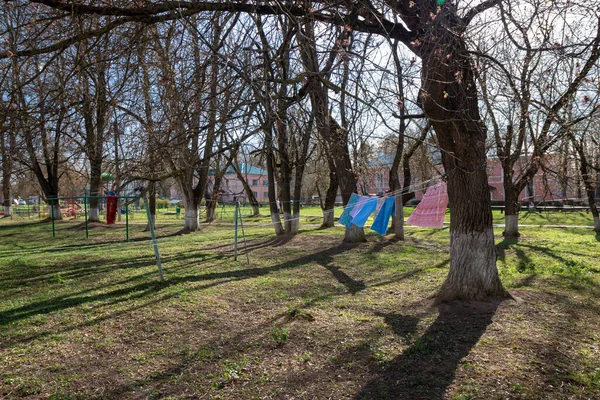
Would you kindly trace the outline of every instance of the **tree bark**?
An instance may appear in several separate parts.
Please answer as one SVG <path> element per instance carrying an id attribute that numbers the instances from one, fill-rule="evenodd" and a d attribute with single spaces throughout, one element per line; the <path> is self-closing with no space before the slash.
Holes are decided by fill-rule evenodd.
<path id="1" fill-rule="evenodd" d="M 399 104 L 399 117 L 398 140 L 394 157 L 389 173 L 389 183 L 390 191 L 396 195 L 395 204 L 396 206 L 395 213 L 392 217 L 392 226 L 394 231 L 395 237 L 400 240 L 404 240 L 404 225 L 402 197 L 401 190 L 403 185 L 401 184 L 398 176 L 401 163 L 404 157 L 404 148 L 406 124 L 404 118 L 405 113 L 403 75 L 403 69 L 398 54 L 398 41 L 394 41 L 392 47 L 393 57 L 396 70 L 397 90 L 400 97 Z"/>
<path id="2" fill-rule="evenodd" d="M 184 222 L 184 227 L 187 231 L 194 232 L 199 229 L 199 209 L 200 199 L 196 197 L 195 198 L 192 192 L 191 196 L 184 194 L 185 215 Z"/>
<path id="3" fill-rule="evenodd" d="M 207 194 L 205 197 L 207 201 L 206 204 L 206 222 L 211 222 L 216 220 L 216 210 L 218 205 L 218 201 L 220 196 L 220 190 L 223 178 L 224 173 L 228 168 L 230 164 L 228 162 L 222 170 L 215 170 L 214 177 L 214 182 L 212 188 L 212 192 Z"/>
<path id="4" fill-rule="evenodd" d="M 325 200 L 322 204 L 323 220 L 321 228 L 330 228 L 334 226 L 334 213 L 335 201 L 339 187 L 335 165 L 329 151 L 326 151 L 329 170 L 329 183 L 328 188 L 325 195 Z"/>
<path id="5" fill-rule="evenodd" d="M 597 205 L 596 207 L 594 188 L 595 172 L 590 170 L 590 164 L 587 156 L 585 153 L 583 139 L 579 143 L 571 132 L 569 135 L 579 157 L 579 170 L 584 186 L 589 207 L 594 220 L 594 232 L 600 232 L 600 217 Z"/>
<path id="6" fill-rule="evenodd" d="M 518 224 L 518 215 L 520 207 L 518 198 L 519 194 L 518 189 L 512 182 L 512 168 L 509 173 L 504 172 L 504 179 L 505 209 L 505 228 L 503 235 L 506 239 L 517 238 L 520 236 Z M 503 168 L 505 172 L 508 170 Z"/>
<path id="7" fill-rule="evenodd" d="M 401 240 L 405 240 L 404 223 L 404 216 L 402 198 L 402 194 L 397 194 L 395 197 L 395 215 L 393 215 L 393 223 L 395 238 Z"/>
<path id="8" fill-rule="evenodd" d="M 277 205 L 277 197 L 275 189 L 275 163 L 273 151 L 273 141 L 271 129 L 265 129 L 265 151 L 267 164 L 268 188 L 269 210 L 276 235 L 283 235 L 285 231 L 280 218 L 279 209 Z"/>
<path id="9" fill-rule="evenodd" d="M 456 300 L 480 300 L 492 297 L 507 297 L 508 294 L 501 284 L 496 266 L 496 252 L 493 230 L 490 198 L 486 168 L 486 155 L 485 151 L 486 131 L 480 115 L 473 70 L 465 41 L 450 28 L 456 26 L 455 15 L 444 6 L 431 24 L 431 30 L 425 33 L 418 51 L 422 58 L 422 84 L 420 98 L 425 113 L 432 122 L 442 153 L 442 159 L 447 177 L 447 185 L 451 211 L 450 271 L 436 297 L 436 302 Z"/>
<path id="10" fill-rule="evenodd" d="M 15 150 L 16 145 L 14 127 L 16 123 L 12 122 L 11 127 L 3 130 L 3 134 L 0 138 L 0 147 L 2 159 L 2 178 L 3 196 L 4 200 L 3 205 L 4 217 L 12 216 L 11 191 L 11 181 L 13 166 L 13 153 Z M 3 123 L 0 127 L 1 130 Z"/>
<path id="11" fill-rule="evenodd" d="M 100 200 L 98 197 L 102 195 L 100 191 L 102 183 L 101 176 L 101 170 L 102 160 L 97 157 L 89 158 L 90 166 L 90 194 L 88 216 L 88 222 L 100 222 L 100 218 L 99 206 Z"/>
<path id="12" fill-rule="evenodd" d="M 154 228 L 156 228 L 156 183 L 152 181 L 148 185 L 148 204 L 145 205 L 150 208 L 149 209 L 152 222 Z M 150 226 L 151 225 L 147 224 L 144 230 L 145 232 L 150 231 Z"/>

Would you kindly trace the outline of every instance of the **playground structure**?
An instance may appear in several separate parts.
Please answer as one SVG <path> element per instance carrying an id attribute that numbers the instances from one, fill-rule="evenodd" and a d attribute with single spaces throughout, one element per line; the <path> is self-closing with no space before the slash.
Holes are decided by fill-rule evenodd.
<path id="1" fill-rule="evenodd" d="M 129 208 L 128 201 L 135 198 L 137 196 L 70 196 L 66 197 L 46 198 L 50 214 L 45 216 L 50 217 L 52 224 L 52 236 L 56 237 L 55 221 L 57 218 L 54 213 L 59 209 L 62 217 L 73 218 L 84 217 L 86 238 L 89 238 L 89 227 L 88 214 L 90 199 L 99 199 L 99 207 L 105 204 L 106 216 L 106 223 L 110 225 L 115 223 L 118 212 L 125 215 L 126 241 L 129 242 Z M 124 203 L 124 208 L 120 206 L 120 202 Z M 41 218 L 45 214 L 40 213 Z"/>

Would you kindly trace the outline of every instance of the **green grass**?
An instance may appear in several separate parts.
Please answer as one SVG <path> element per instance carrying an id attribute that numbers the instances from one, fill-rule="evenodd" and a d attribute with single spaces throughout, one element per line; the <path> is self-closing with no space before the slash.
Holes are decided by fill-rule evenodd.
<path id="1" fill-rule="evenodd" d="M 53 240 L 49 224 L 15 219 L 0 221 L 0 398 L 102 399 L 121 398 L 184 398 L 197 397 L 235 399 L 274 398 L 398 399 L 402 398 L 579 399 L 600 397 L 600 300 L 600 237 L 588 229 L 522 228 L 520 241 L 503 241 L 497 229 L 498 267 L 502 282 L 520 301 L 429 308 L 430 299 L 447 275 L 449 230 L 408 228 L 405 243 L 367 233 L 368 244 L 342 245 L 343 229 L 318 230 L 314 221 L 302 219 L 300 236 L 276 238 L 265 217 L 246 222 L 248 260 L 244 251 L 233 261 L 233 229 L 227 217 L 192 234 L 179 234 L 180 223 L 158 223 L 157 232 L 166 281 L 159 283 L 152 245 L 143 224 L 132 224 L 129 243 L 124 243 L 124 226 L 92 225 L 87 241 L 80 221 L 61 221 L 56 223 L 57 237 Z M 558 213 L 545 220 L 565 220 Z M 319 208 L 305 210 L 319 216 Z"/>

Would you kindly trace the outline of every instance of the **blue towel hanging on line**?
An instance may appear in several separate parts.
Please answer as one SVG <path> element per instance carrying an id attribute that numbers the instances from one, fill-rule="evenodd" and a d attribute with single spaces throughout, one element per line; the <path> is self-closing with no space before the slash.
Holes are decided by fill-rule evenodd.
<path id="1" fill-rule="evenodd" d="M 358 212 L 352 219 L 349 225 L 351 224 L 355 225 L 359 227 L 364 227 L 366 222 L 369 217 L 376 209 L 378 201 L 378 198 L 367 198 L 367 199 L 362 207 Z"/>
<path id="2" fill-rule="evenodd" d="M 385 200 L 378 213 L 376 214 L 375 219 L 370 229 L 374 231 L 383 236 L 387 233 L 387 230 L 390 217 L 395 213 L 395 197 L 393 196 L 385 199 Z"/>

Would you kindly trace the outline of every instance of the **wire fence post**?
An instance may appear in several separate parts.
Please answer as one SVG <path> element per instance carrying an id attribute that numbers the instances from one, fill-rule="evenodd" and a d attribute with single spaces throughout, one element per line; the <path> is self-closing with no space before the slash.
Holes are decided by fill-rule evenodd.
<path id="1" fill-rule="evenodd" d="M 154 225 L 150 211 L 149 202 L 147 196 L 144 197 L 146 212 L 147 217 L 154 249 L 157 267 L 158 267 L 159 278 L 160 282 L 164 282 L 162 266 L 161 264 L 160 255 L 155 234 Z"/>
<path id="2" fill-rule="evenodd" d="M 243 220 L 241 212 L 242 211 L 238 208 L 240 224 L 242 232 L 242 236 L 244 241 L 244 250 L 246 254 L 247 258 L 247 263 L 250 264 L 249 257 L 248 253 L 247 246 L 246 238 L 243 224 Z"/>
<path id="3" fill-rule="evenodd" d="M 239 201 L 236 201 L 234 217 L 234 261 L 237 261 L 238 245 L 238 219 L 239 205 Z"/>

